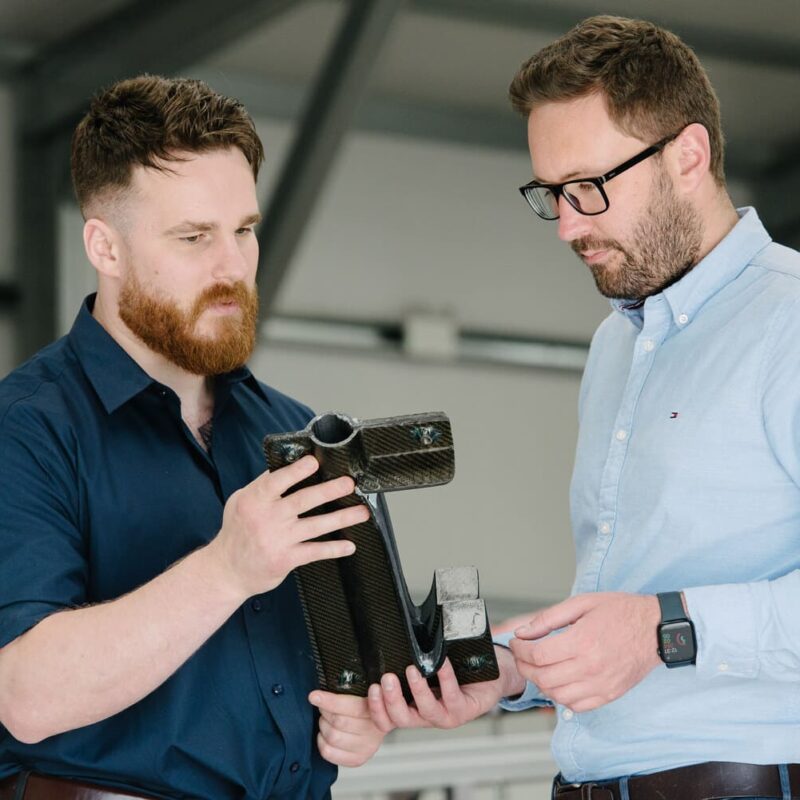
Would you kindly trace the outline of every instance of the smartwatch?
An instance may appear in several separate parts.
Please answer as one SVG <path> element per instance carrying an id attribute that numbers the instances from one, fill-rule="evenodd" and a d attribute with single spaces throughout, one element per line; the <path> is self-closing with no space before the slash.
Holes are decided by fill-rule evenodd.
<path id="1" fill-rule="evenodd" d="M 668 668 L 673 668 L 695 664 L 696 658 L 696 646 L 695 633 L 693 624 L 685 612 L 680 592 L 657 593 L 661 611 L 661 621 L 657 628 L 659 656 Z"/>

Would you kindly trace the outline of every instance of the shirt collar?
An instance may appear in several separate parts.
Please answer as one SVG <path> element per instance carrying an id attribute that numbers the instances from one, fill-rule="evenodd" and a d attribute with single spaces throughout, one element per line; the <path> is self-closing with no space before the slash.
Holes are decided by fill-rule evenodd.
<path id="1" fill-rule="evenodd" d="M 109 415 L 155 382 L 113 338 L 92 315 L 96 294 L 91 294 L 84 301 L 67 337 L 84 371 Z M 267 394 L 246 366 L 217 377 L 217 390 L 227 396 L 236 384 L 242 383 L 269 402 Z"/>
<path id="2" fill-rule="evenodd" d="M 751 207 L 737 209 L 740 219 L 727 235 L 691 270 L 681 280 L 669 287 L 661 294 L 648 298 L 644 305 L 644 311 L 662 296 L 668 302 L 674 323 L 682 328 L 691 321 L 702 306 L 721 289 L 738 277 L 759 251 L 771 242 L 771 238 L 761 222 L 755 209 Z M 624 300 L 611 300 L 612 307 L 625 315 L 640 328 L 643 316 L 642 307 L 630 308 L 632 301 Z"/>

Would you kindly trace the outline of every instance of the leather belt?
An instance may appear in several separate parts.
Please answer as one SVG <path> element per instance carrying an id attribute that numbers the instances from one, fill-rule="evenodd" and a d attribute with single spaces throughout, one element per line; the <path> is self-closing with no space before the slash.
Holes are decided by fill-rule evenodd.
<path id="1" fill-rule="evenodd" d="M 773 798 L 781 800 L 783 796 L 778 765 L 758 765 L 729 762 L 708 762 L 699 764 L 628 778 L 628 797 L 632 800 L 714 800 L 721 798 Z M 558 776 L 553 783 L 552 800 L 623 800 L 619 780 L 570 784 L 562 783 Z M 800 799 L 800 764 L 790 764 L 788 769 L 792 800 Z"/>
<path id="2" fill-rule="evenodd" d="M 0 800 L 152 800 L 152 796 L 129 793 L 119 790 L 71 780 L 34 774 L 22 773 L 0 781 Z"/>

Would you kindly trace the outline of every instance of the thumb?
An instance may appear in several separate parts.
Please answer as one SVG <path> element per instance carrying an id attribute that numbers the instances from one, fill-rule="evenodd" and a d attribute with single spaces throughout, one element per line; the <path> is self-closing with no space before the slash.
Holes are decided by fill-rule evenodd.
<path id="1" fill-rule="evenodd" d="M 541 610 L 534 615 L 526 624 L 514 630 L 515 638 L 526 639 L 535 639 L 540 638 L 554 631 L 574 623 L 599 603 L 597 594 L 583 594 L 571 597 L 560 603 Z"/>

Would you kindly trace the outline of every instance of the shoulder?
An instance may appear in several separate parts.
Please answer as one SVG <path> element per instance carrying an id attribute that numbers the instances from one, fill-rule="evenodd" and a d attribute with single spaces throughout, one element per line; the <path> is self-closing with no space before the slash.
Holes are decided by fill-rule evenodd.
<path id="1" fill-rule="evenodd" d="M 33 426 L 37 420 L 41 422 L 49 420 L 53 423 L 67 415 L 68 397 L 74 391 L 76 362 L 63 338 L 40 351 L 29 360 L 14 370 L 0 382 L 0 431 L 5 431 L 17 424 L 28 423 Z"/>
<path id="2" fill-rule="evenodd" d="M 763 280 L 769 285 L 773 285 L 782 292 L 788 292 L 792 295 L 800 295 L 800 252 L 780 244 L 771 242 L 756 255 L 750 264 L 749 268 L 761 271 Z"/>

